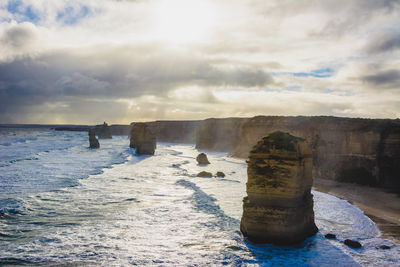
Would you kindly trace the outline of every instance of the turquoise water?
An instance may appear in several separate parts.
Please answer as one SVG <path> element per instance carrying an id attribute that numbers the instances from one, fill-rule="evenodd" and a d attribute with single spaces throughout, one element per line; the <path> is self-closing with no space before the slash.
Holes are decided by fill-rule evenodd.
<path id="1" fill-rule="evenodd" d="M 316 223 L 321 232 L 297 246 L 281 247 L 270 245 L 255 245 L 245 240 L 239 230 L 246 179 L 246 161 L 228 157 L 225 153 L 206 151 L 211 162 L 209 166 L 197 166 L 195 158 L 199 152 L 192 145 L 186 145 L 159 143 L 155 156 L 137 156 L 128 148 L 129 140 L 125 137 L 115 137 L 110 140 L 100 140 L 101 148 L 97 150 L 88 149 L 87 133 L 31 129 L 0 129 L 0 264 L 41 266 L 68 265 L 97 266 L 205 266 L 209 265 L 248 266 L 400 266 L 400 247 L 379 237 L 380 233 L 375 224 L 358 209 L 347 202 L 326 194 L 314 191 Z M 226 178 L 198 178 L 194 176 L 201 170 L 215 172 L 224 171 Z M 363 245 L 363 249 L 350 249 L 341 242 L 347 238 L 358 239 Z M 329 232 L 337 234 L 338 240 L 327 240 L 322 235 Z M 383 244 L 393 246 L 389 251 L 375 248 Z"/>

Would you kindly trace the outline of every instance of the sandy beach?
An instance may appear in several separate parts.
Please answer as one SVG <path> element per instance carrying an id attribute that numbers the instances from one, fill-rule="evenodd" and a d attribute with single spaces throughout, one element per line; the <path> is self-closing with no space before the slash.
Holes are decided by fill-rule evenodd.
<path id="1" fill-rule="evenodd" d="M 335 181 L 322 179 L 314 179 L 313 188 L 318 191 L 330 194 L 342 199 L 344 199 L 361 209 L 366 215 L 376 223 L 382 233 L 382 237 L 390 240 L 400 245 L 400 198 L 398 195 L 388 192 L 383 189 L 347 183 L 343 183 Z"/>

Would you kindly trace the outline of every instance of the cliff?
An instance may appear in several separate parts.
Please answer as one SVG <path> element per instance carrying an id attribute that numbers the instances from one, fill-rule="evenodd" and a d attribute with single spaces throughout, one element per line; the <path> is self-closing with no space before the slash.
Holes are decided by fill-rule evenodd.
<path id="1" fill-rule="evenodd" d="M 196 134 L 198 126 L 201 124 L 201 121 L 155 121 L 153 122 L 146 122 L 146 125 L 148 125 L 150 131 L 156 135 L 157 141 L 161 142 L 184 143 L 196 143 Z M 135 124 L 131 123 L 131 126 Z"/>
<path id="2" fill-rule="evenodd" d="M 94 129 L 95 134 L 97 135 L 99 139 L 111 139 L 112 137 L 111 130 L 107 123 L 105 122 L 101 125 L 96 125 Z"/>
<path id="3" fill-rule="evenodd" d="M 317 117 L 306 117 L 258 116 L 247 119 L 230 118 L 224 119 L 208 119 L 203 121 L 197 132 L 196 148 L 222 150 L 230 152 L 233 156 L 246 157 L 254 144 L 267 133 L 278 131 L 284 131 L 303 138 L 310 144 L 313 156 L 313 172 L 315 177 L 385 187 L 400 192 L 400 140 L 400 120 L 359 119 L 330 117 L 321 116 Z"/>
<path id="4" fill-rule="evenodd" d="M 239 118 L 213 119 L 206 119 L 200 124 L 196 133 L 196 148 L 201 149 L 209 149 L 232 152 L 241 141 L 240 138 L 240 132 L 239 130 L 241 126 L 247 119 Z M 256 144 L 254 142 L 252 145 Z"/>
<path id="5" fill-rule="evenodd" d="M 313 199 L 311 192 L 312 182 L 312 163 L 311 150 L 305 140 L 282 132 L 275 132 L 262 138 L 253 148 L 250 153 L 248 163 L 248 181 L 246 185 L 248 196 L 243 199 L 243 214 L 240 228 L 243 234 L 250 240 L 256 242 L 281 244 L 285 245 L 299 243 L 308 237 L 315 234 L 318 230 L 314 222 Z"/>

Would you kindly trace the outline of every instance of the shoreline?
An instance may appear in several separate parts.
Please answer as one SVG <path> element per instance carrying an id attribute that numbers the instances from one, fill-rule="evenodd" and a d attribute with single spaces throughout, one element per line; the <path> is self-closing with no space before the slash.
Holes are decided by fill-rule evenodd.
<path id="1" fill-rule="evenodd" d="M 376 223 L 381 233 L 381 237 L 390 240 L 400 246 L 400 197 L 393 193 L 386 192 L 382 188 L 378 188 L 348 183 L 344 183 L 331 180 L 321 179 L 314 179 L 313 188 L 317 191 L 323 192 L 348 201 L 351 204 L 356 206 L 363 211 L 366 216 Z"/>

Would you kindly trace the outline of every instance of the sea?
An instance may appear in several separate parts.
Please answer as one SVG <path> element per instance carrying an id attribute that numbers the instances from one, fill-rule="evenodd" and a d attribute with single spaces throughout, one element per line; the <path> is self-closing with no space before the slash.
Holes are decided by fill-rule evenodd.
<path id="1" fill-rule="evenodd" d="M 193 144 L 158 143 L 155 156 L 138 156 L 129 146 L 129 139 L 125 136 L 115 136 L 111 139 L 100 139 L 100 149 L 90 149 L 86 132 L 55 131 L 49 128 L 4 128 L 0 129 L 0 265 L 7 266 L 243 266 L 400 266 L 400 246 L 382 238 L 379 229 L 361 210 L 345 201 L 324 193 L 313 191 L 315 217 L 319 232 L 302 243 L 294 246 L 255 245 L 244 238 L 239 230 L 242 208 L 242 199 L 246 195 L 247 167 L 245 160 L 230 157 L 227 153 L 206 151 L 211 164 L 206 166 L 197 166 L 195 158 L 199 152 Z M 200 178 L 195 175 L 203 170 L 215 173 L 220 170 L 227 175 L 223 178 Z M 352 249 L 342 243 L 347 238 L 361 242 L 362 248 Z M 337 238 L 330 240 L 323 236 L 328 233 L 336 234 Z M 391 246 L 388 250 L 379 249 L 381 245 Z"/>

